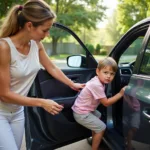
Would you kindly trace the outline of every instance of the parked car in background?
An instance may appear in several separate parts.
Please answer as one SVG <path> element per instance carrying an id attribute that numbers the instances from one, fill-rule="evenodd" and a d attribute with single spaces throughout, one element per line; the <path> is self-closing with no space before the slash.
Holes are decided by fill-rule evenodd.
<path id="1" fill-rule="evenodd" d="M 98 109 L 102 114 L 102 120 L 106 123 L 107 127 L 103 140 L 111 150 L 126 150 L 133 147 L 137 150 L 150 150 L 150 18 L 147 18 L 134 25 L 120 40 L 112 50 L 109 55 L 117 61 L 118 65 L 118 69 L 114 81 L 106 86 L 106 93 L 108 97 L 112 96 L 119 92 L 123 86 L 128 85 L 124 96 L 121 100 L 109 107 L 99 106 Z M 38 74 L 31 90 L 30 91 L 29 96 L 34 97 L 42 97 L 48 99 L 52 99 L 57 102 L 64 105 L 63 111 L 57 115 L 53 116 L 41 108 L 35 107 L 25 107 L 25 113 L 26 120 L 25 129 L 27 150 L 52 150 L 59 147 L 87 138 L 91 136 L 91 132 L 77 123 L 73 117 L 71 107 L 78 94 L 78 93 L 62 83 L 61 83 L 48 74 L 45 70 L 41 69 Z M 75 33 L 66 27 L 56 22 L 52 27 L 59 32 L 67 32 L 80 46 L 83 53 L 79 54 L 72 54 L 71 56 L 67 57 L 64 63 L 69 67 L 66 69 L 61 69 L 69 78 L 75 82 L 85 83 L 95 76 L 95 70 L 97 66 L 97 62 L 95 59 Z"/>

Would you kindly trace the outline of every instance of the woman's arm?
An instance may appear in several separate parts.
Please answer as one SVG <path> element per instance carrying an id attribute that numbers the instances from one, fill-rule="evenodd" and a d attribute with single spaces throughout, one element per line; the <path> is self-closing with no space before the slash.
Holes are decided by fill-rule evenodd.
<path id="1" fill-rule="evenodd" d="M 50 74 L 55 78 L 60 81 L 67 85 L 71 88 L 78 91 L 84 87 L 85 85 L 86 84 L 81 84 L 72 82 L 57 66 L 50 60 L 46 52 L 45 51 L 43 46 L 42 43 L 38 43 L 39 49 L 39 51 L 40 61 L 43 66 L 48 72 Z"/>
<path id="2" fill-rule="evenodd" d="M 63 107 L 60 105 L 51 100 L 40 99 L 38 98 L 33 98 L 22 96 L 11 91 L 10 88 L 10 63 L 11 59 L 10 54 L 10 49 L 8 45 L 5 41 L 0 41 L 0 100 L 4 101 L 6 103 L 19 104 L 17 105 L 32 106 L 43 107 L 44 109 L 52 114 L 56 114 L 60 112 L 58 111 L 61 111 Z"/>

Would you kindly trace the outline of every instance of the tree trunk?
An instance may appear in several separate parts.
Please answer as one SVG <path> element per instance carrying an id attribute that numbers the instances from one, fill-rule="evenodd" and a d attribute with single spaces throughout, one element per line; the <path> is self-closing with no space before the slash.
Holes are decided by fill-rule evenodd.
<path id="1" fill-rule="evenodd" d="M 57 55 L 57 44 L 58 38 L 52 37 L 52 51 L 51 55 Z"/>

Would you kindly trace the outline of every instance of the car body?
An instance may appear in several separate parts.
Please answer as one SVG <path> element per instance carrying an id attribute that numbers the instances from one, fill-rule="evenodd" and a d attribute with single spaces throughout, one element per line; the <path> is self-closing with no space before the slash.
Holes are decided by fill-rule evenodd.
<path id="1" fill-rule="evenodd" d="M 129 146 L 128 143 L 131 143 L 135 149 L 142 150 L 150 150 L 150 18 L 146 18 L 135 25 L 123 36 L 109 54 L 109 56 L 114 58 L 118 64 L 118 70 L 112 83 L 108 84 L 106 87 L 106 94 L 108 98 L 118 93 L 123 86 L 128 85 L 125 91 L 124 97 L 110 107 L 99 106 L 98 109 L 102 114 L 102 120 L 106 123 L 107 127 L 103 140 L 111 150 L 125 150 Z M 41 108 L 35 107 L 25 107 L 25 113 L 26 122 L 25 125 L 27 150 L 52 150 L 65 145 L 87 138 L 91 136 L 91 131 L 78 124 L 73 117 L 71 108 L 78 94 L 78 93 L 62 83 L 56 80 L 43 69 L 41 69 L 38 74 L 32 87 L 29 93 L 29 96 L 34 97 L 40 97 L 48 99 L 52 99 L 60 104 L 64 105 L 63 111 L 57 115 L 53 116 Z M 62 70 L 69 78 L 75 82 L 85 83 L 91 79 L 92 77 L 96 75 L 95 71 L 97 66 L 97 61 L 88 50 L 84 44 L 72 30 L 56 22 L 52 27 L 58 28 L 67 32 L 72 35 L 82 48 L 84 51 L 84 55 L 75 54 L 72 56 L 67 58 L 68 68 Z M 80 59 L 80 64 L 74 65 L 73 63 L 69 64 L 69 59 L 74 56 Z"/>

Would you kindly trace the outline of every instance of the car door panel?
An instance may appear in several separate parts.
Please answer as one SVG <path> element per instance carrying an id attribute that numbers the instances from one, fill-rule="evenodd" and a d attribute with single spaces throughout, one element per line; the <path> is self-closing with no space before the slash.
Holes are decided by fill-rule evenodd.
<path id="1" fill-rule="evenodd" d="M 150 147 L 150 142 L 149 138 L 150 132 L 149 128 L 150 122 L 149 124 L 150 118 L 149 114 L 150 110 L 149 93 L 148 85 L 150 85 L 150 81 L 149 79 L 145 80 L 146 79 L 141 79 L 141 77 L 134 75 L 131 78 L 125 93 L 124 100 L 124 104 L 123 115 L 124 113 L 123 119 L 124 125 L 123 123 L 124 132 L 124 136 L 127 138 L 132 131 L 133 129 L 133 135 L 131 141 L 132 144 L 134 148 L 139 149 L 137 148 L 148 150 Z M 124 122 L 125 120 L 128 122 Z M 128 116 L 128 121 L 127 119 Z"/>
<path id="2" fill-rule="evenodd" d="M 62 97 L 69 97 L 76 96 L 77 94 L 77 92 L 73 90 L 68 86 L 57 80 L 51 77 L 46 71 L 42 70 L 40 70 L 38 74 L 38 78 L 40 86 L 42 97 L 47 99 L 48 98 L 57 98 L 59 94 L 60 99 Z M 95 75 L 95 69 L 86 69 L 80 70 L 82 69 L 77 70 L 74 69 L 70 71 L 69 70 L 65 70 L 63 71 L 69 79 L 75 82 L 81 83 L 85 83 Z M 57 89 L 55 89 L 55 88 L 57 84 Z M 38 90 L 37 95 L 39 92 Z M 60 89 L 62 90 L 59 90 Z M 51 91 L 53 92 L 50 92 Z"/>
<path id="3" fill-rule="evenodd" d="M 43 109 L 39 108 L 28 108 L 28 119 L 30 122 L 31 123 L 27 125 L 26 131 L 27 133 L 32 126 L 32 130 L 30 130 L 30 135 L 27 140 L 27 145 L 28 149 L 39 149 L 41 150 L 46 148 L 44 148 L 45 146 L 43 145 L 47 145 L 46 147 L 49 149 L 53 149 L 59 147 L 62 143 L 62 145 L 67 143 L 65 142 L 72 142 L 78 139 L 78 140 L 84 138 L 89 137 L 91 133 L 90 132 L 90 131 L 84 128 L 78 124 L 74 121 L 72 116 L 72 112 L 70 110 L 67 110 L 63 111 L 59 114 L 54 116 L 44 111 Z M 70 116 L 67 116 L 64 114 L 69 112 L 70 111 Z"/>
<path id="4" fill-rule="evenodd" d="M 40 70 L 36 78 L 34 86 L 31 96 L 44 98 L 48 100 L 51 99 L 64 106 L 64 107 L 63 111 L 59 113 L 60 114 L 54 116 L 45 111 L 44 109 L 36 107 L 27 107 L 26 110 L 26 121 L 27 145 L 28 149 L 33 149 L 31 150 L 38 149 L 43 150 L 56 148 L 66 144 L 66 142 L 68 143 L 91 136 L 91 132 L 87 129 L 76 123 L 73 117 L 71 107 L 73 104 L 79 92 L 72 90 L 71 88 L 55 79 L 44 70 Z M 95 74 L 95 69 L 72 69 L 70 70 L 63 70 L 67 77 L 71 79 L 81 83 L 85 83 L 92 78 Z"/>
<path id="5" fill-rule="evenodd" d="M 150 95 L 149 90 L 150 80 L 149 76 L 150 74 L 149 70 L 150 66 L 150 44 L 149 46 L 150 41 L 149 34 L 150 28 L 148 28 L 148 30 L 145 36 L 142 48 L 142 51 L 139 53 L 135 62 L 135 68 L 133 69 L 133 73 L 131 77 L 127 88 L 125 92 L 124 98 L 123 109 L 123 122 L 124 136 L 126 141 L 126 145 L 127 149 L 131 149 L 131 147 L 136 149 L 143 150 L 149 150 L 150 148 L 150 141 L 149 137 L 150 133 L 150 128 L 149 124 L 150 118 L 149 114 L 150 110 Z"/>
<path id="6" fill-rule="evenodd" d="M 122 38 L 118 43 L 113 49 L 110 54 L 110 56 L 114 58 L 118 63 L 119 67 L 118 66 L 118 71 L 113 82 L 112 83 L 112 91 L 113 95 L 120 91 L 121 87 L 125 85 L 130 85 L 130 81 L 131 83 L 133 79 L 133 75 L 137 75 L 141 63 L 142 57 L 142 52 L 144 51 L 147 40 L 150 32 L 149 31 L 149 24 L 144 24 L 146 25 L 141 25 L 135 28 L 134 27 L 129 30 Z M 108 112 L 106 117 L 110 119 L 106 122 L 110 122 L 110 128 L 108 128 L 106 133 L 105 134 L 105 138 L 109 144 L 112 150 L 127 150 L 126 139 L 127 132 L 129 128 L 129 123 L 125 125 L 125 116 L 133 113 L 133 110 L 128 106 L 123 97 L 123 99 L 119 101 L 112 105 L 112 111 Z M 137 144 L 135 148 L 138 150 L 149 150 L 143 147 L 147 147 L 147 141 L 143 142 L 140 142 L 140 140 L 144 141 L 144 138 L 150 139 L 141 134 L 141 136 L 140 137 L 140 132 L 142 133 L 142 129 L 148 129 L 146 124 L 145 127 L 141 127 L 141 119 L 139 119 L 140 123 L 139 130 L 137 130 L 136 135 L 135 133 L 132 143 Z M 131 90 L 128 90 L 129 93 L 125 93 L 125 95 L 130 101 L 135 98 L 133 94 L 129 94 Z M 137 83 L 134 83 L 132 87 L 134 87 L 133 91 L 136 89 Z M 136 117 L 142 116 L 140 111 L 140 116 L 138 112 Z M 134 47 L 137 43 L 138 46 L 134 48 Z M 142 107 L 141 101 L 139 101 L 139 102 Z M 142 147 L 144 149 L 141 149 L 141 145 Z"/>

